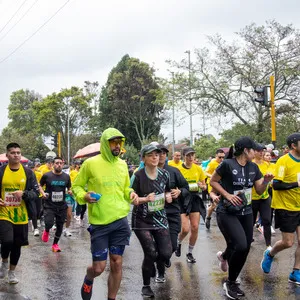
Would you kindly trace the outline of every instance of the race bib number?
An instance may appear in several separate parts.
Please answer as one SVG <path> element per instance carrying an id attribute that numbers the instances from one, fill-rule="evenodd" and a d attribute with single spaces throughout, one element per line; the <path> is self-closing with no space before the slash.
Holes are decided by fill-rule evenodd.
<path id="1" fill-rule="evenodd" d="M 245 193 L 244 194 L 247 200 L 247 205 L 250 205 L 252 201 L 252 189 L 250 188 L 246 189 L 240 190 L 237 191 L 234 191 L 234 195 L 237 195 L 241 193 Z"/>
<path id="2" fill-rule="evenodd" d="M 60 202 L 64 200 L 63 196 L 63 192 L 62 191 L 60 192 L 52 192 L 52 202 Z"/>
<path id="3" fill-rule="evenodd" d="M 20 206 L 21 202 L 21 198 L 19 201 L 16 197 L 14 197 L 12 193 L 6 192 L 5 194 L 5 198 L 4 203 L 5 201 L 5 206 Z"/>
<path id="4" fill-rule="evenodd" d="M 165 196 L 163 192 L 162 194 L 156 195 L 155 194 L 155 198 L 154 202 L 148 202 L 148 211 L 150 212 L 154 212 L 159 211 L 163 209 L 164 209 L 165 201 Z"/>
<path id="5" fill-rule="evenodd" d="M 199 187 L 197 183 L 189 183 L 189 191 L 192 192 L 198 192 L 199 191 Z"/>

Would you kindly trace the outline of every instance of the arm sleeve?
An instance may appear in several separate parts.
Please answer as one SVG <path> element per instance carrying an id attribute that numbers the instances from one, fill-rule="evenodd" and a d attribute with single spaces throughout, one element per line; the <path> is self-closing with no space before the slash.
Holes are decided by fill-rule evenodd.
<path id="1" fill-rule="evenodd" d="M 279 180 L 274 180 L 273 183 L 273 189 L 276 190 L 287 190 L 295 188 L 296 188 L 300 187 L 298 186 L 298 182 L 294 182 L 290 183 L 283 182 Z"/>
<path id="2" fill-rule="evenodd" d="M 127 200 L 129 202 L 131 202 L 130 197 L 131 192 L 133 192 L 133 189 L 129 186 L 131 186 L 130 181 L 129 174 L 127 171 L 126 175 L 127 173 L 125 181 L 124 193 L 124 197 L 126 201 Z M 127 166 L 126 167 L 127 169 Z"/>
<path id="3" fill-rule="evenodd" d="M 226 160 L 224 160 L 217 168 L 216 170 L 215 170 L 220 177 L 223 178 L 226 173 L 228 169 L 228 164 Z"/>
<path id="4" fill-rule="evenodd" d="M 88 165 L 85 163 L 84 162 L 80 170 L 80 171 L 75 179 L 73 184 L 72 187 L 72 191 L 75 197 L 77 202 L 82 205 L 87 203 L 84 199 L 84 197 L 86 193 L 85 189 L 84 189 L 88 181 Z"/>

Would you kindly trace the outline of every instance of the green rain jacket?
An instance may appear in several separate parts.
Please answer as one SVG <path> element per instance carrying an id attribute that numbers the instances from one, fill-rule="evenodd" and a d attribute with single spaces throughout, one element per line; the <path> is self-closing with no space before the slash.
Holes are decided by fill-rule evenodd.
<path id="1" fill-rule="evenodd" d="M 83 163 L 79 172 L 73 184 L 72 189 L 78 203 L 81 204 L 88 204 L 88 211 L 89 223 L 95 225 L 106 225 L 125 217 L 128 215 L 130 208 L 130 193 L 133 191 L 130 187 L 130 183 L 128 169 L 126 162 L 117 157 L 113 156 L 111 152 L 108 140 L 113 137 L 121 137 L 125 139 L 121 132 L 114 128 L 108 128 L 103 133 L 100 140 L 100 148 L 101 154 L 88 159 Z M 86 192 L 86 186 L 88 191 L 93 191 L 102 195 L 101 199 L 96 203 L 87 203 L 84 199 Z"/>

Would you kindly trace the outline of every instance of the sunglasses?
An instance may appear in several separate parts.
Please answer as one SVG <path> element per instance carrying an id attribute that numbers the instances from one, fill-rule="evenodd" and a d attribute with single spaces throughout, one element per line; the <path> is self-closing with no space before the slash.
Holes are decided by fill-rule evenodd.
<path id="1" fill-rule="evenodd" d="M 225 156 L 218 156 L 219 159 L 225 159 Z"/>
<path id="2" fill-rule="evenodd" d="M 120 145 L 122 146 L 124 143 L 125 142 L 121 139 L 112 139 L 114 140 L 109 140 L 109 142 L 110 144 L 115 146 Z"/>

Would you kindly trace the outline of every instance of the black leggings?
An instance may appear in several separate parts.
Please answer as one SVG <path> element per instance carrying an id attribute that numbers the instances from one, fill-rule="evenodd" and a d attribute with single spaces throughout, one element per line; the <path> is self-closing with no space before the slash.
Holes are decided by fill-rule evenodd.
<path id="1" fill-rule="evenodd" d="M 222 255 L 225 260 L 227 260 L 229 268 L 228 275 L 228 279 L 231 281 L 235 281 L 242 269 L 246 261 L 250 248 L 253 236 L 253 214 L 243 215 L 238 215 L 222 213 L 217 213 L 217 221 L 219 228 L 223 235 L 226 241 L 227 247 L 225 251 Z"/>
<path id="2" fill-rule="evenodd" d="M 165 268 L 165 261 L 169 260 L 172 254 L 172 248 L 170 236 L 168 229 L 148 230 L 141 229 L 141 230 L 136 229 L 134 231 L 136 235 L 140 242 L 144 252 L 144 258 L 142 266 L 143 284 L 146 285 L 150 285 L 150 279 L 152 274 L 154 263 L 157 262 L 157 265 L 159 274 L 164 274 Z"/>
<path id="3" fill-rule="evenodd" d="M 271 217 L 272 213 L 271 204 L 271 198 L 269 197 L 270 198 L 257 200 L 252 200 L 253 221 L 253 225 L 254 225 L 258 212 L 260 213 L 261 223 L 262 227 L 263 225 L 263 230 L 266 246 L 270 246 L 271 244 Z"/>
<path id="4" fill-rule="evenodd" d="M 86 212 L 87 206 L 86 204 L 81 205 L 77 203 L 76 210 L 76 216 L 79 216 L 80 214 L 80 219 L 83 220 L 85 212 Z"/>
<path id="5" fill-rule="evenodd" d="M 36 211 L 37 213 L 31 216 L 28 217 L 31 218 L 32 222 L 32 224 L 35 230 L 37 227 L 37 220 L 39 220 L 41 216 L 42 206 L 42 198 L 39 197 L 35 202 L 36 206 Z"/>

